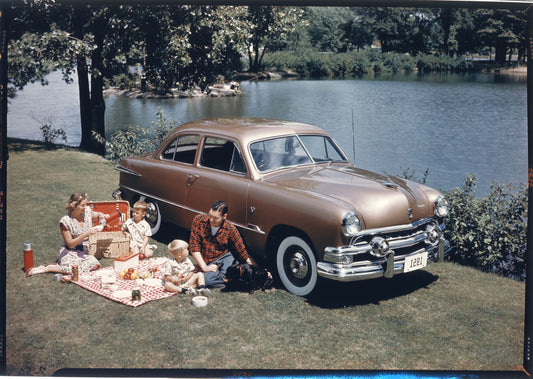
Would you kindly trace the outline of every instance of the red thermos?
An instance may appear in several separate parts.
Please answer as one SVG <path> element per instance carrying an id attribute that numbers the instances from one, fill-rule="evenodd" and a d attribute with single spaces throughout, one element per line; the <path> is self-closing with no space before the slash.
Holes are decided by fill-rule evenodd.
<path id="1" fill-rule="evenodd" d="M 25 242 L 24 245 L 24 251 L 23 249 L 24 255 L 24 270 L 27 272 L 32 266 L 33 268 L 33 253 L 32 244 L 29 242 Z"/>
<path id="2" fill-rule="evenodd" d="M 104 224 L 104 230 L 108 230 L 112 229 L 112 226 L 110 226 L 110 223 L 117 219 L 119 219 L 121 216 L 122 215 L 120 211 L 116 210 L 115 212 L 111 213 L 107 219 L 102 219 L 100 220 L 100 224 Z"/>

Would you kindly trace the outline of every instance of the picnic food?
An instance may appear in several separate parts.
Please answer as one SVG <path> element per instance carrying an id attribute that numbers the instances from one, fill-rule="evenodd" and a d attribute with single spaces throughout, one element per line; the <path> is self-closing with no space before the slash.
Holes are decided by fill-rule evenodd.
<path id="1" fill-rule="evenodd" d="M 130 267 L 130 268 L 125 269 L 120 272 L 119 275 L 120 278 L 126 280 L 133 280 L 137 279 L 138 276 L 139 278 L 139 272 L 136 270 Z"/>

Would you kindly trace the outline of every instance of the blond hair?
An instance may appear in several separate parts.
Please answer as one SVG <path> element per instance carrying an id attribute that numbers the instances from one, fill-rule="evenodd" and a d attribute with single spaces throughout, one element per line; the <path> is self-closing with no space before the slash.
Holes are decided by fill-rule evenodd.
<path id="1" fill-rule="evenodd" d="M 188 249 L 189 245 L 186 241 L 175 239 L 168 246 L 168 250 L 171 255 L 175 254 L 175 253 L 183 251 Z"/>
<path id="2" fill-rule="evenodd" d="M 140 200 L 133 204 L 133 209 L 136 210 L 138 209 L 142 211 L 147 212 L 148 206 L 148 204 L 144 201 Z"/>

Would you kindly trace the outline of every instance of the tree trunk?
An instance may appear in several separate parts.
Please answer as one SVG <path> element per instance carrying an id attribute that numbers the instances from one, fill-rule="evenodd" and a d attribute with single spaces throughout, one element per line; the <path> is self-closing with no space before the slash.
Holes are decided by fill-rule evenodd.
<path id="1" fill-rule="evenodd" d="M 252 72 L 253 72 L 253 64 L 251 50 L 252 45 L 248 45 L 247 48 L 248 55 L 249 61 L 249 71 Z"/>
<path id="2" fill-rule="evenodd" d="M 105 102 L 103 96 L 103 78 L 100 74 L 95 77 L 94 74 L 91 79 L 91 118 L 92 126 L 91 130 L 103 138 L 105 138 Z M 105 143 L 91 135 L 91 151 L 102 156 L 105 156 Z"/>
<path id="3" fill-rule="evenodd" d="M 91 91 L 91 131 L 102 137 L 99 139 L 91 135 L 89 151 L 100 155 L 105 156 L 105 143 L 102 139 L 106 138 L 105 131 L 105 102 L 103 96 L 104 77 L 103 74 L 104 69 L 102 59 L 102 53 L 104 38 L 103 28 L 100 21 L 94 24 L 94 33 L 96 48 L 93 52 L 92 57 Z"/>
<path id="4" fill-rule="evenodd" d="M 506 54 L 507 46 L 506 42 L 502 40 L 498 40 L 496 43 L 495 62 L 499 64 L 504 64 L 506 61 Z"/>
<path id="5" fill-rule="evenodd" d="M 81 137 L 80 148 L 89 151 L 91 147 L 91 143 L 92 135 L 91 131 L 92 127 L 91 108 L 91 103 L 89 90 L 88 69 L 85 61 L 85 57 L 79 57 L 77 63 L 78 90 L 79 90 L 80 115 L 81 123 Z"/>
<path id="6" fill-rule="evenodd" d="M 254 43 L 254 58 L 253 71 L 255 72 L 259 72 L 260 69 L 259 64 L 259 42 L 255 42 L 257 43 Z"/>
<path id="7" fill-rule="evenodd" d="M 445 55 L 450 56 L 449 44 L 451 32 L 451 26 L 453 22 L 453 16 L 455 11 L 453 9 L 449 9 L 445 8 L 440 10 L 440 18 L 441 26 L 444 32 L 443 39 L 443 44 L 442 48 Z"/>

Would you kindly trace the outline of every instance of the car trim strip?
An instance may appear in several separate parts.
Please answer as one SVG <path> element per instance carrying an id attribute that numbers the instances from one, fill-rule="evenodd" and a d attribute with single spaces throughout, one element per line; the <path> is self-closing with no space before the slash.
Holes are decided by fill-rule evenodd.
<path id="1" fill-rule="evenodd" d="M 127 186 L 121 185 L 120 184 L 120 188 L 127 190 L 157 201 L 162 202 L 175 207 L 198 214 L 204 214 L 205 212 L 200 211 L 178 204 L 144 192 L 139 191 Z M 265 233 L 259 226 L 252 224 L 244 225 L 231 221 L 230 222 L 239 228 L 247 230 L 264 235 Z"/>
<path id="2" fill-rule="evenodd" d="M 117 165 L 113 168 L 115 168 L 115 170 L 125 173 L 139 177 L 143 176 L 142 175 L 130 169 L 124 167 L 120 165 Z"/>
<path id="3" fill-rule="evenodd" d="M 360 236 L 379 234 L 385 233 L 405 231 L 414 229 L 419 226 L 433 221 L 433 218 L 427 217 L 414 222 L 409 224 L 398 225 L 379 228 L 369 229 L 362 230 L 354 235 L 354 237 L 362 237 Z"/>

